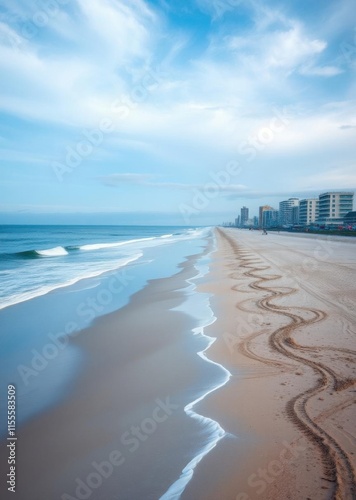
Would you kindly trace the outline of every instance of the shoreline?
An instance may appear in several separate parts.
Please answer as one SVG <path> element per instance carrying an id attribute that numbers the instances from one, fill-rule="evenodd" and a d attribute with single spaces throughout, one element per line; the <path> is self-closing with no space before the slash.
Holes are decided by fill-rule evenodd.
<path id="1" fill-rule="evenodd" d="M 196 354 L 206 362 L 217 366 L 224 372 L 225 376 L 223 381 L 217 382 L 205 392 L 193 401 L 187 404 L 184 408 L 185 413 L 191 418 L 198 420 L 202 425 L 215 426 L 215 438 L 210 441 L 206 445 L 185 467 L 182 472 L 180 477 L 172 484 L 165 494 L 160 497 L 160 500 L 170 500 L 181 497 L 192 479 L 197 466 L 206 455 L 226 436 L 226 432 L 217 421 L 211 419 L 194 411 L 194 407 L 214 392 L 218 390 L 228 383 L 231 377 L 231 373 L 222 365 L 212 360 L 207 356 L 207 352 L 217 339 L 215 337 L 211 337 L 205 333 L 206 329 L 213 325 L 217 318 L 214 315 L 211 305 L 212 294 L 206 297 L 206 307 L 210 316 L 210 320 L 208 317 L 204 323 L 192 329 L 192 334 L 202 336 L 208 341 L 208 345 Z M 196 281 L 205 277 L 209 272 L 209 263 L 205 272 L 195 264 L 198 274 L 185 281 L 191 285 L 191 290 L 186 290 L 186 295 L 191 295 L 198 292 L 199 287 L 196 283 Z M 214 238 L 214 248 L 207 251 L 207 257 L 210 261 L 212 256 L 216 251 L 216 243 Z M 189 299 L 178 309 L 189 314 L 189 311 L 185 310 L 184 305 L 189 305 Z M 179 484 L 183 482 L 183 486 Z"/>
<path id="2" fill-rule="evenodd" d="M 221 366 L 200 356 L 212 343 L 204 333 L 205 325 L 190 315 L 184 304 L 189 302 L 188 287 L 194 287 L 190 292 L 194 297 L 195 281 L 205 277 L 194 264 L 207 254 L 206 250 L 201 254 L 187 258 L 177 274 L 166 278 L 150 280 L 144 288 L 132 296 L 130 302 L 122 309 L 99 318 L 90 327 L 83 330 L 71 340 L 71 344 L 80 348 L 84 355 L 84 369 L 73 382 L 71 390 L 65 399 L 28 422 L 18 431 L 21 447 L 19 455 L 19 494 L 31 498 L 43 497 L 74 498 L 77 484 L 93 472 L 92 463 L 104 463 L 115 450 L 124 462 L 100 488 L 92 491 L 91 499 L 111 498 L 115 491 L 120 491 L 119 498 L 147 498 L 147 491 L 157 499 L 183 480 L 179 475 L 192 474 L 196 465 L 221 438 L 218 423 L 195 412 L 195 404 L 219 386 Z M 165 456 L 168 468 L 164 474 L 158 466 L 161 453 Z M 139 485 L 132 471 L 141 469 Z M 159 451 L 156 465 L 151 458 Z M 137 429 L 137 422 L 141 431 L 139 435 L 132 435 Z M 159 422 L 151 416 L 157 415 L 160 407 Z M 177 456 L 171 455 L 176 446 Z M 209 305 L 204 294 L 205 307 Z M 165 408 L 168 414 L 161 415 Z"/>

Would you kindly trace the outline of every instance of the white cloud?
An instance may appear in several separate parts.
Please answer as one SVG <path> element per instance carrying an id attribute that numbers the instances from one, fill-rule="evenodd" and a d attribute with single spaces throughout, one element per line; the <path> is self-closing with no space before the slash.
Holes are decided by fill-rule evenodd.
<path id="1" fill-rule="evenodd" d="M 304 186 L 310 188 L 331 189 L 329 188 L 338 189 L 347 189 L 351 190 L 355 189 L 356 185 L 356 163 L 347 167 L 335 167 L 327 170 L 323 172 L 306 176 L 304 180 Z"/>
<path id="2" fill-rule="evenodd" d="M 352 122 L 353 118 L 353 110 L 356 104 L 355 102 L 349 101 L 342 103 L 336 103 L 335 108 L 331 103 L 327 106 L 323 106 L 317 111 L 313 110 L 301 115 L 297 114 L 291 117 L 288 125 L 285 129 L 270 146 L 272 153 L 285 155 L 292 154 L 303 155 L 314 151 L 320 154 L 330 151 L 347 154 L 352 151 L 354 140 L 354 133 L 352 129 L 345 129 L 340 130 L 345 123 Z"/>
<path id="3" fill-rule="evenodd" d="M 23 42 L 23 38 L 12 28 L 8 25 L 3 22 L 0 21 L 0 44 L 3 46 L 12 48 L 19 47 Z"/>
<path id="4" fill-rule="evenodd" d="M 341 130 L 356 129 L 356 125 L 352 125 L 346 124 L 348 125 L 340 125 L 339 127 Z"/>
<path id="5" fill-rule="evenodd" d="M 270 38 L 268 47 L 265 54 L 267 67 L 271 68 L 278 67 L 293 69 L 297 67 L 303 62 L 313 56 L 320 53 L 325 49 L 327 45 L 325 41 L 310 38 L 303 34 L 300 26 L 297 25 L 287 31 L 274 33 Z"/>
<path id="6" fill-rule="evenodd" d="M 64 11 L 51 18 L 45 28 L 36 27 L 36 34 L 28 39 L 21 25 L 12 28 L 0 22 L 0 71 L 8 76 L 2 86 L 2 96 L 0 100 L 0 109 L 27 118 L 82 126 L 95 123 L 106 114 L 112 100 L 125 93 L 129 84 L 128 75 L 139 66 L 144 69 L 150 57 L 150 47 L 155 38 L 153 27 L 158 21 L 154 13 L 140 0 L 124 3 L 111 0 L 92 0 L 88 2 L 77 0 L 77 4 L 80 8 L 77 24 Z M 47 30 L 53 30 L 65 37 L 64 44 L 53 46 L 50 40 L 44 39 Z"/>
<path id="7" fill-rule="evenodd" d="M 342 69 L 335 66 L 306 66 L 301 68 L 300 73 L 304 75 L 316 76 L 329 77 L 338 75 L 344 72 L 343 71 Z"/>
<path id="8" fill-rule="evenodd" d="M 148 27 L 146 23 L 154 23 L 157 21 L 154 15 L 143 2 L 137 0 L 133 2 L 116 2 L 112 0 L 90 0 L 90 2 L 83 0 L 77 0 L 82 12 L 86 26 L 86 30 L 92 32 L 94 43 L 92 47 L 95 55 L 95 45 L 98 45 L 97 57 L 101 51 L 101 60 L 111 61 L 111 63 L 130 64 L 133 57 L 145 58 L 149 55 L 150 36 Z"/>
<path id="9" fill-rule="evenodd" d="M 98 180 L 106 186 L 115 186 L 119 187 L 123 184 L 128 183 L 139 185 L 143 185 L 147 187 L 169 189 L 186 190 L 190 191 L 194 189 L 203 190 L 207 187 L 203 184 L 189 184 L 177 182 L 164 182 L 151 180 L 156 176 L 152 174 L 124 173 L 113 174 L 99 177 Z M 240 184 L 227 184 L 229 185 L 219 187 L 221 192 L 243 192 L 248 188 L 244 185 Z"/>
<path id="10" fill-rule="evenodd" d="M 232 11 L 243 3 L 243 0 L 196 0 L 196 4 L 199 9 L 206 14 L 210 15 L 213 21 L 219 20 L 226 14 L 231 14 L 231 10 Z"/>
<path id="11" fill-rule="evenodd" d="M 138 185 L 147 184 L 152 177 L 153 176 L 149 174 L 127 173 L 118 173 L 110 175 L 98 177 L 98 180 L 104 184 L 104 185 L 113 187 L 118 186 L 129 183 L 130 184 L 136 184 Z"/>
<path id="12" fill-rule="evenodd" d="M 248 37 L 234 36 L 226 38 L 226 45 L 229 50 L 234 53 L 237 61 L 243 64 L 244 70 L 253 72 L 259 80 L 258 75 L 268 75 L 273 76 L 273 73 L 281 71 L 287 74 L 313 62 L 316 56 L 320 55 L 327 47 L 327 41 L 308 36 L 300 22 L 292 20 L 286 20 L 284 25 L 275 30 L 257 31 L 253 33 Z"/>

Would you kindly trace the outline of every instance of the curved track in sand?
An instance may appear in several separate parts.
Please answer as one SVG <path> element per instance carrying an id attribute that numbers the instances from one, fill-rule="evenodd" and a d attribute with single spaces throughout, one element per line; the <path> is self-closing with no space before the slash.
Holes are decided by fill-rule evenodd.
<path id="1" fill-rule="evenodd" d="M 267 340 L 271 349 L 283 356 L 282 361 L 273 360 L 261 356 L 253 351 L 252 342 L 266 331 L 255 332 L 242 342 L 239 347 L 240 352 L 247 356 L 271 366 L 290 371 L 293 366 L 290 362 L 297 362 L 303 366 L 311 368 L 317 376 L 316 382 L 308 389 L 289 400 L 286 407 L 289 418 L 318 449 L 324 466 L 324 479 L 331 483 L 333 499 L 356 499 L 355 473 L 350 458 L 339 442 L 323 428 L 322 423 L 324 418 L 328 417 L 340 410 L 340 403 L 327 411 L 324 416 L 313 418 L 308 411 L 308 402 L 316 396 L 320 397 L 324 392 L 342 391 L 354 384 L 355 380 L 342 378 L 328 366 L 314 356 L 313 360 L 306 356 L 313 348 L 299 345 L 293 338 L 293 332 L 326 319 L 327 315 L 324 311 L 312 308 L 302 307 L 285 307 L 275 303 L 276 300 L 296 293 L 298 289 L 289 287 L 273 286 L 272 282 L 282 278 L 282 274 L 266 275 L 266 271 L 272 268 L 267 265 L 255 265 L 262 262 L 252 255 L 250 249 L 239 245 L 223 231 L 218 230 L 221 237 L 227 241 L 239 262 L 239 268 L 246 269 L 242 275 L 250 279 L 248 287 L 264 296 L 255 303 L 259 310 L 279 315 L 288 320 L 288 325 L 280 327 L 268 334 Z M 352 357 L 356 354 L 352 349 L 332 349 Z M 341 406 L 345 407 L 354 402 L 349 400 Z M 235 306 L 246 311 L 246 307 L 239 304 Z M 239 285 L 231 287 L 235 291 L 239 291 Z"/>

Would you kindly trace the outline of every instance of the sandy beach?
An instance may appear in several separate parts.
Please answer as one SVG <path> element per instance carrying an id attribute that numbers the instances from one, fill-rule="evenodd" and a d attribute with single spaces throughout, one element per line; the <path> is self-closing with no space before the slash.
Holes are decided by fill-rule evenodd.
<path id="1" fill-rule="evenodd" d="M 186 259 L 177 274 L 163 279 L 154 279 L 132 297 L 125 307 L 96 319 L 93 325 L 71 338 L 70 344 L 81 352 L 82 368 L 73 380 L 64 397 L 19 428 L 18 436 L 18 480 L 16 498 L 30 500 L 184 499 L 239 500 L 258 499 L 355 499 L 355 366 L 356 240 L 298 235 L 215 229 L 216 251 L 211 244 L 203 252 L 209 271 L 197 278 L 197 255 Z M 199 335 L 193 309 L 198 307 L 197 297 L 208 298 L 216 320 Z M 210 343 L 204 335 L 216 338 L 205 354 L 214 364 L 199 356 Z M 2 471 L 6 468 L 4 450 L 2 446 Z M 192 401 L 201 399 L 189 412 Z M 183 306 L 189 302 L 192 313 Z M 192 279 L 198 288 L 192 290 Z"/>
<path id="2" fill-rule="evenodd" d="M 237 443 L 232 439 L 224 439 L 199 466 L 183 498 L 243 500 L 259 498 L 268 499 L 355 499 L 355 414 L 356 296 L 356 243 L 354 239 L 271 233 L 265 236 L 258 232 L 218 229 L 218 251 L 215 255 L 211 273 L 203 289 L 215 291 L 212 306 L 218 319 L 207 331 L 218 339 L 208 352 L 210 356 L 236 374 L 227 385 L 201 403 L 197 410 L 219 421 L 225 430 L 238 438 Z"/>

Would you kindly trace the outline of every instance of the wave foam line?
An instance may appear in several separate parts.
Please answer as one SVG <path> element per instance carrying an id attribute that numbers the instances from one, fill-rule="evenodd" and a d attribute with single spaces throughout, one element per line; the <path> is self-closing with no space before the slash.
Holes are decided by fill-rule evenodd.
<path id="1" fill-rule="evenodd" d="M 36 253 L 41 256 L 46 257 L 52 257 L 68 255 L 68 251 L 64 248 L 62 246 L 58 246 L 53 248 L 44 250 L 35 250 Z"/>
<path id="2" fill-rule="evenodd" d="M 133 243 L 141 242 L 146 241 L 150 241 L 156 239 L 156 237 L 147 237 L 149 238 L 144 238 L 136 239 L 121 241 L 122 242 L 108 243 L 90 244 L 84 245 L 79 247 L 80 250 L 89 251 L 98 250 L 102 249 L 118 247 Z"/>
<path id="3" fill-rule="evenodd" d="M 160 240 L 166 240 L 173 239 L 174 234 L 163 234 L 165 235 L 150 237 L 142 238 L 110 243 L 87 244 L 79 247 L 78 246 L 79 250 L 90 251 L 124 246 L 130 244 L 147 242 L 156 240 L 157 244 L 161 244 Z M 187 236 L 189 239 L 198 237 L 204 233 L 200 230 L 188 230 L 185 234 L 177 235 L 175 240 L 185 239 Z"/>
<path id="4" fill-rule="evenodd" d="M 35 290 L 29 291 L 25 293 L 13 296 L 7 300 L 3 300 L 0 304 L 0 310 L 13 305 L 33 299 L 47 294 L 55 290 L 62 288 L 71 286 L 82 280 L 87 279 L 93 278 L 125 266 L 132 262 L 137 260 L 143 256 L 142 252 L 135 255 L 119 261 L 119 265 L 116 264 L 115 268 L 111 268 L 93 272 L 92 273 L 74 278 L 63 283 L 57 283 L 40 288 Z"/>
<path id="5" fill-rule="evenodd" d="M 224 373 L 224 377 L 222 382 L 216 384 L 202 395 L 190 403 L 185 406 L 184 410 L 187 415 L 192 418 L 199 421 L 206 428 L 210 428 L 212 434 L 211 438 L 200 451 L 185 467 L 182 471 L 180 476 L 169 488 L 159 500 L 178 500 L 181 496 L 193 476 L 195 468 L 201 461 L 218 443 L 222 439 L 227 435 L 226 431 L 221 427 L 219 423 L 208 417 L 203 416 L 194 411 L 195 406 L 209 395 L 225 385 L 231 379 L 231 373 L 222 365 L 208 358 L 205 353 L 217 339 L 209 336 L 204 333 L 205 329 L 216 321 L 216 318 L 211 307 L 209 297 L 206 300 L 206 307 L 208 310 L 209 319 L 202 325 L 192 330 L 194 335 L 200 335 L 204 337 L 208 340 L 208 345 L 201 351 L 197 353 L 202 359 L 209 363 L 219 367 Z M 191 285 L 186 292 L 189 296 L 196 291 L 197 287 L 194 281 L 206 275 L 209 270 L 202 267 L 195 266 L 198 271 L 198 275 L 186 280 Z M 214 248 L 208 255 L 208 259 L 216 248 L 216 242 L 214 238 Z"/>

